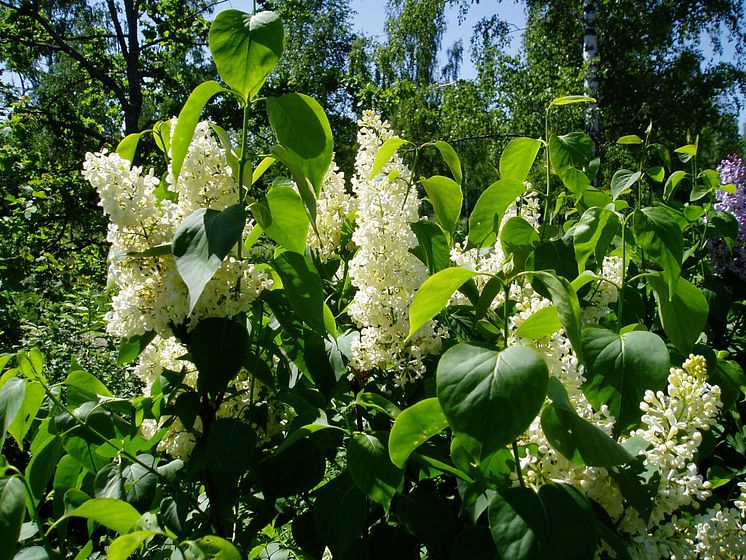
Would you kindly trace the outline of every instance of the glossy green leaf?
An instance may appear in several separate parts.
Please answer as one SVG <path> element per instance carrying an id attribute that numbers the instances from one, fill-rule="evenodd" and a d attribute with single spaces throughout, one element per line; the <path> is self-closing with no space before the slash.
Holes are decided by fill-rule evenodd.
<path id="1" fill-rule="evenodd" d="M 58 462 L 63 452 L 63 448 L 60 438 L 55 437 L 48 440 L 37 452 L 31 459 L 26 469 L 25 476 L 32 493 L 37 502 L 44 496 L 47 486 L 53 475 Z"/>
<path id="2" fill-rule="evenodd" d="M 391 461 L 395 466 L 402 468 L 413 451 L 428 439 L 442 431 L 448 424 L 437 398 L 429 398 L 420 401 L 400 413 L 397 417 L 392 428 L 389 440 L 389 453 Z"/>
<path id="3" fill-rule="evenodd" d="M 645 174 L 649 177 L 654 181 L 658 183 L 662 183 L 665 177 L 665 169 L 661 166 L 653 166 L 645 170 Z"/>
<path id="4" fill-rule="evenodd" d="M 440 153 L 443 159 L 448 166 L 456 182 L 460 185 L 463 181 L 463 177 L 461 165 L 459 158 L 456 152 L 450 144 L 444 141 L 437 141 L 432 144 Z"/>
<path id="5" fill-rule="evenodd" d="M 49 560 L 50 556 L 45 548 L 41 546 L 31 546 L 29 547 L 25 547 L 21 549 L 13 556 L 13 560 Z"/>
<path id="6" fill-rule="evenodd" d="M 430 275 L 450 267 L 450 245 L 448 239 L 440 226 L 433 222 L 428 220 L 421 220 L 410 225 L 418 240 L 419 246 L 414 250 L 421 250 L 421 254 L 416 255 L 427 265 Z"/>
<path id="7" fill-rule="evenodd" d="M 594 558 L 597 538 L 594 515 L 590 503 L 576 490 L 568 485 L 548 484 L 541 487 L 538 494 L 530 488 L 520 487 L 509 488 L 496 494 L 489 506 L 488 516 L 493 538 L 501 558 L 509 558 L 513 560 L 558 560 L 569 558 L 581 560 Z"/>
<path id="8" fill-rule="evenodd" d="M 0 558 L 11 558 L 16 548 L 16 543 L 20 533 L 26 507 L 26 496 L 23 481 L 17 477 L 0 478 Z"/>
<path id="9" fill-rule="evenodd" d="M 197 210 L 184 219 L 176 231 L 172 243 L 172 250 L 178 272 L 187 286 L 189 294 L 189 312 L 192 312 L 204 289 L 231 250 L 239 241 L 246 222 L 246 215 L 242 205 L 233 205 L 222 211 L 202 208 Z"/>
<path id="10" fill-rule="evenodd" d="M 121 158 L 130 162 L 134 161 L 135 156 L 139 141 L 143 133 L 133 133 L 128 135 L 120 141 L 116 148 L 116 152 Z"/>
<path id="11" fill-rule="evenodd" d="M 679 279 L 673 294 L 669 290 L 668 284 L 660 274 L 648 274 L 648 280 L 654 291 L 661 323 L 666 334 L 677 349 L 684 355 L 688 355 L 702 333 L 706 325 L 709 312 L 709 306 L 706 299 L 701 290 L 683 278 Z"/>
<path id="12" fill-rule="evenodd" d="M 453 294 L 467 281 L 478 274 L 462 267 L 451 267 L 436 273 L 428 278 L 414 295 L 409 311 L 409 331 L 408 336 L 410 337 L 445 308 Z"/>
<path id="13" fill-rule="evenodd" d="M 665 184 L 664 189 L 664 198 L 669 199 L 673 194 L 682 182 L 682 181 L 690 179 L 690 175 L 684 171 L 680 170 L 677 170 L 670 175 Z"/>
<path id="14" fill-rule="evenodd" d="M 311 97 L 296 93 L 291 93 L 279 97 L 266 99 L 267 113 L 272 127 L 278 139 L 279 144 L 292 154 L 295 160 L 313 186 L 317 195 L 320 191 L 323 180 L 331 163 L 334 147 L 332 134 L 328 119 L 322 107 Z"/>
<path id="15" fill-rule="evenodd" d="M 633 218 L 633 230 L 636 243 L 644 249 L 646 257 L 654 259 L 661 267 L 665 278 L 670 290 L 674 291 L 680 275 L 684 249 L 684 242 L 682 230 L 675 218 L 662 207 L 650 207 L 635 211 Z"/>
<path id="16" fill-rule="evenodd" d="M 665 387 L 670 365 L 668 351 L 662 339 L 653 333 L 642 331 L 633 331 L 620 335 L 612 331 L 598 327 L 586 327 L 583 331 L 583 360 L 586 366 L 586 382 L 582 388 L 591 405 L 598 411 L 604 404 L 608 405 L 610 413 L 616 420 L 614 435 L 617 436 L 636 424 L 641 416 L 639 404 L 643 399 L 646 390 L 658 391 Z"/>
<path id="17" fill-rule="evenodd" d="M 208 81 L 202 83 L 193 90 L 179 114 L 176 126 L 174 128 L 171 140 L 171 169 L 174 177 L 174 181 L 178 180 L 180 171 L 192 140 L 203 109 L 209 100 L 219 93 L 227 91 L 221 85 L 214 81 Z"/>
<path id="18" fill-rule="evenodd" d="M 20 450 L 24 449 L 24 439 L 36 417 L 40 409 L 46 394 L 44 387 L 38 382 L 27 382 L 25 388 L 25 393 L 23 399 L 22 405 L 12 422 L 8 427 L 8 431 L 14 438 Z"/>
<path id="19" fill-rule="evenodd" d="M 305 253 L 307 239 L 309 228 L 309 220 L 303 203 L 299 195 L 292 187 L 278 186 L 270 189 L 266 196 L 271 218 L 271 224 L 262 226 L 269 237 L 286 249 L 301 254 Z"/>
<path id="20" fill-rule="evenodd" d="M 326 335 L 326 326 L 324 322 L 324 296 L 321 278 L 316 268 L 310 260 L 302 255 L 289 251 L 281 254 L 273 261 L 272 266 L 282 280 L 283 288 L 292 307 L 299 318 L 320 335 Z"/>
<path id="21" fill-rule="evenodd" d="M 549 155 L 552 168 L 557 174 L 568 189 L 576 195 L 580 194 L 590 185 L 590 180 L 586 173 L 591 161 L 595 158 L 593 141 L 586 134 L 579 132 L 575 132 L 561 136 L 551 135 L 549 143 Z"/>
<path id="22" fill-rule="evenodd" d="M 26 351 L 19 351 L 16 356 L 21 373 L 30 380 L 35 380 L 43 382 L 46 382 L 46 378 L 43 371 L 44 363 L 44 358 L 40 350 L 36 347 Z"/>
<path id="23" fill-rule="evenodd" d="M 0 388 L 0 448 L 1 448 L 8 430 L 13 423 L 15 419 L 22 407 L 24 400 L 26 387 L 26 383 L 20 378 L 14 377 L 7 380 L 4 385 Z"/>
<path id="24" fill-rule="evenodd" d="M 201 393 L 215 396 L 223 392 L 232 379 L 236 376 L 243 366 L 248 344 L 248 334 L 244 325 L 231 319 L 214 317 L 202 319 L 192 331 L 189 347 L 191 357 L 198 371 L 197 385 Z"/>
<path id="25" fill-rule="evenodd" d="M 526 180 L 541 147 L 541 141 L 537 139 L 522 137 L 513 138 L 501 154 L 499 162 L 499 170 L 501 179 L 509 179 L 522 182 Z"/>
<path id="26" fill-rule="evenodd" d="M 316 195 L 314 190 L 306 178 L 305 172 L 294 155 L 282 146 L 276 145 L 271 150 L 272 156 L 288 168 L 295 182 L 309 218 L 312 227 L 316 232 Z"/>
<path id="27" fill-rule="evenodd" d="M 94 498 L 85 502 L 74 510 L 67 514 L 66 517 L 80 517 L 88 519 L 105 526 L 121 534 L 127 533 L 137 522 L 140 517 L 140 513 L 132 506 L 126 502 L 120 500 L 108 498 Z"/>
<path id="28" fill-rule="evenodd" d="M 586 267 L 586 263 L 589 257 L 594 256 L 597 265 L 601 265 L 609 247 L 613 239 L 620 230 L 620 222 L 618 214 L 606 208 L 592 207 L 583 213 L 573 230 L 573 246 L 578 265 L 578 271 L 582 272 Z"/>
<path id="29" fill-rule="evenodd" d="M 611 180 L 611 191 L 613 200 L 618 199 L 623 194 L 629 192 L 634 184 L 638 182 L 642 176 L 641 172 L 635 172 L 625 169 L 619 169 L 614 174 Z"/>
<path id="30" fill-rule="evenodd" d="M 211 26 L 209 34 L 209 46 L 219 74 L 228 86 L 239 93 L 246 102 L 256 95 L 281 57 L 284 46 L 284 32 L 282 22 L 277 14 L 267 11 L 260 12 L 252 16 L 237 10 L 225 10 L 217 14 Z"/>
<path id="31" fill-rule="evenodd" d="M 556 98 L 555 98 L 550 102 L 550 106 L 562 106 L 570 104 L 581 103 L 595 103 L 596 99 L 592 97 L 581 95 L 568 95 Z"/>
<path id="32" fill-rule="evenodd" d="M 121 340 L 116 362 L 121 365 L 129 364 L 135 360 L 150 343 L 155 337 L 155 331 L 150 331 L 144 334 L 132 336 L 132 337 Z"/>
<path id="33" fill-rule="evenodd" d="M 503 226 L 500 233 L 500 240 L 504 253 L 508 256 L 512 256 L 515 268 L 519 270 L 523 269 L 526 260 L 535 247 L 539 245 L 540 239 L 538 232 L 523 218 L 515 216 L 507 220 Z"/>
<path id="34" fill-rule="evenodd" d="M 501 179 L 491 185 L 482 193 L 473 209 L 469 219 L 469 235 L 467 248 L 480 247 L 493 243 L 498 232 L 505 212 L 511 204 L 515 203 L 516 198 L 522 195 L 525 190 L 524 182 L 513 179 Z"/>
<path id="35" fill-rule="evenodd" d="M 393 497 L 403 484 L 403 472 L 392 464 L 387 447 L 388 434 L 384 431 L 376 434 L 356 434 L 347 443 L 347 465 L 354 482 L 366 495 L 379 504 L 388 512 Z"/>
<path id="36" fill-rule="evenodd" d="M 574 407 L 570 402 L 564 387 L 558 379 L 553 377 L 549 383 L 548 394 L 553 403 L 544 408 L 541 417 L 542 428 L 550 444 L 568 459 L 578 464 L 599 467 L 607 467 L 627 463 L 633 459 L 632 455 L 623 447 L 594 425 L 578 415 Z"/>
<path id="37" fill-rule="evenodd" d="M 542 308 L 534 313 L 521 323 L 514 333 L 514 336 L 518 338 L 526 338 L 532 340 L 540 340 L 546 338 L 559 330 L 562 326 L 556 307 L 550 305 Z"/>
<path id="38" fill-rule="evenodd" d="M 574 288 L 566 279 L 544 271 L 536 271 L 531 273 L 534 279 L 540 280 L 543 286 L 549 293 L 551 299 L 558 313 L 559 318 L 577 356 L 581 357 L 583 353 L 582 328 L 582 320 L 579 301 Z"/>
<path id="39" fill-rule="evenodd" d="M 621 137 L 617 140 L 617 144 L 624 145 L 639 145 L 643 143 L 643 140 L 639 136 L 635 135 L 626 135 Z"/>
<path id="40" fill-rule="evenodd" d="M 230 542 L 224 538 L 213 535 L 209 535 L 196 540 L 194 543 L 202 555 L 199 560 L 205 559 L 206 560 L 243 560 L 243 557 L 238 549 Z"/>
<path id="41" fill-rule="evenodd" d="M 313 507 L 313 518 L 320 536 L 335 557 L 344 557 L 350 549 L 355 541 L 361 537 L 365 525 L 367 513 L 367 505 L 365 496 L 353 482 L 349 473 L 343 473 L 326 484 L 316 492 L 316 497 Z"/>
<path id="42" fill-rule="evenodd" d="M 112 397 L 112 395 L 105 385 L 94 376 L 87 372 L 82 370 L 71 371 L 64 383 L 67 388 L 68 403 L 73 406 L 78 406 L 84 402 L 89 401 L 97 401 L 99 396 L 106 397 Z"/>
<path id="43" fill-rule="evenodd" d="M 480 443 L 481 449 L 480 458 L 487 457 L 514 440 L 527 429 L 540 410 L 545 398 L 548 379 L 548 368 L 542 356 L 533 349 L 521 346 L 512 346 L 500 352 L 491 348 L 468 343 L 460 343 L 446 351 L 440 359 L 437 370 L 437 387 L 438 399 L 449 424 L 455 433 L 465 435 Z"/>
<path id="44" fill-rule="evenodd" d="M 422 180 L 422 184 L 432 205 L 439 223 L 448 234 L 452 235 L 458 223 L 460 217 L 463 199 L 463 195 L 460 187 L 458 183 L 449 178 L 441 176 L 434 176 L 427 179 Z"/>
<path id="45" fill-rule="evenodd" d="M 113 541 L 111 543 L 107 549 L 107 558 L 110 560 L 126 560 L 149 538 L 159 533 L 154 531 L 140 530 L 120 536 Z"/>
<path id="46" fill-rule="evenodd" d="M 392 137 L 385 141 L 379 150 L 375 157 L 372 169 L 369 178 L 372 179 L 378 175 L 400 147 L 410 142 L 397 137 Z"/>

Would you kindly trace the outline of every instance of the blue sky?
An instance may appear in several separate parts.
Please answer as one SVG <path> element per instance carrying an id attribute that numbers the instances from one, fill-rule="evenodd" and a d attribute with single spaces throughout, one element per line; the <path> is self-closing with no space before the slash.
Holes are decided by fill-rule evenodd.
<path id="1" fill-rule="evenodd" d="M 441 63 L 445 62 L 445 51 L 459 39 L 463 39 L 464 49 L 464 59 L 460 77 L 467 79 L 475 77 L 475 73 L 468 54 L 469 40 L 473 26 L 484 17 L 491 16 L 497 13 L 515 29 L 512 35 L 511 52 L 516 53 L 520 46 L 521 33 L 525 26 L 526 20 L 523 3 L 506 0 L 500 3 L 493 0 L 483 0 L 478 4 L 472 4 L 466 19 L 461 25 L 458 21 L 458 8 L 451 6 L 447 8 L 446 17 L 446 29 L 442 43 Z M 351 8 L 357 12 L 353 20 L 355 29 L 367 35 L 382 39 L 384 35 L 385 13 L 386 0 L 351 0 Z"/>

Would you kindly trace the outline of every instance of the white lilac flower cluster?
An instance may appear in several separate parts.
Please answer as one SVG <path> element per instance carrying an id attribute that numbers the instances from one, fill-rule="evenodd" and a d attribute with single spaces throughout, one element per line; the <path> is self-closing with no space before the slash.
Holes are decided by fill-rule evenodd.
<path id="1" fill-rule="evenodd" d="M 309 247 L 317 252 L 322 261 L 327 261 L 339 255 L 341 249 L 340 244 L 345 221 L 351 216 L 356 209 L 356 199 L 346 192 L 344 173 L 340 171 L 333 161 L 323 181 L 317 201 L 317 208 L 316 227 L 318 234 L 309 230 L 308 243 Z"/>
<path id="2" fill-rule="evenodd" d="M 252 388 L 251 376 L 242 368 L 232 385 L 232 390 L 227 394 L 216 413 L 218 418 L 247 418 L 247 413 L 252 402 L 264 400 L 268 403 L 267 421 L 265 425 L 252 424 L 259 443 L 269 440 L 286 427 L 288 409 L 278 401 L 274 395 L 268 393 L 259 380 L 254 380 Z M 145 386 L 145 394 L 151 394 L 152 386 L 165 370 L 183 374 L 182 384 L 194 390 L 197 388 L 197 370 L 191 362 L 185 359 L 188 351 L 175 337 L 163 338 L 157 336 L 140 355 L 134 372 Z M 171 457 L 185 459 L 190 455 L 202 430 L 201 419 L 197 417 L 193 426 L 186 428 L 178 417 L 162 416 L 159 421 L 148 419 L 144 420 L 141 426 L 142 435 L 148 439 L 154 436 L 163 428 L 157 450 L 168 453 Z"/>
<path id="3" fill-rule="evenodd" d="M 226 259 L 207 286 L 190 317 L 188 311 L 188 291 L 177 270 L 174 259 L 170 255 L 154 256 L 136 255 L 171 242 L 176 230 L 184 218 L 199 208 L 222 210 L 237 201 L 236 187 L 222 149 L 212 137 L 208 122 L 202 122 L 197 127 L 177 182 L 170 171 L 167 178 L 171 191 L 177 195 L 176 201 L 160 200 L 156 194 L 160 182 L 151 169 L 147 174 L 115 153 L 102 152 L 86 154 L 83 175 L 98 191 L 101 205 L 110 220 L 107 239 L 111 244 L 109 278 L 116 291 L 112 301 L 112 309 L 106 314 L 107 330 L 112 335 L 126 338 L 152 331 L 169 337 L 171 324 L 181 324 L 188 320 L 191 327 L 204 317 L 231 316 L 247 310 L 261 291 L 271 287 L 271 280 L 264 271 L 252 264 L 232 258 Z M 240 294 L 234 291 L 240 277 Z"/>
<path id="4" fill-rule="evenodd" d="M 426 267 L 408 250 L 418 244 L 409 224 L 417 221 L 420 202 L 415 188 L 411 183 L 411 172 L 396 154 L 378 175 L 370 179 L 375 157 L 383 143 L 393 136 L 390 126 L 371 111 L 365 111 L 359 124 L 356 170 L 352 183 L 358 211 L 352 241 L 359 248 L 349 264 L 349 274 L 351 282 L 357 291 L 348 309 L 349 315 L 360 330 L 358 339 L 353 343 L 352 368 L 364 375 L 378 369 L 393 371 L 398 384 L 402 385 L 421 376 L 425 370 L 422 360 L 425 355 L 439 351 L 442 333 L 436 332 L 434 321 L 429 322 L 405 345 L 408 332 L 408 311 L 413 295 L 427 277 Z"/>

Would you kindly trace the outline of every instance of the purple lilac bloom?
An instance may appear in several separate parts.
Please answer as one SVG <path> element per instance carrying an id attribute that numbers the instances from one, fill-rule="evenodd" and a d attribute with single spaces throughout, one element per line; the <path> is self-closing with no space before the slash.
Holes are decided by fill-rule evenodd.
<path id="1" fill-rule="evenodd" d="M 717 169 L 722 184 L 732 184 L 736 186 L 736 193 L 729 193 L 719 189 L 716 194 L 715 210 L 724 211 L 734 215 L 739 225 L 738 237 L 732 251 L 729 250 L 723 239 L 715 239 L 710 245 L 711 258 L 715 271 L 721 273 L 728 271 L 734 274 L 741 280 L 746 281 L 746 168 L 742 159 L 735 154 L 731 154 L 721 162 Z"/>

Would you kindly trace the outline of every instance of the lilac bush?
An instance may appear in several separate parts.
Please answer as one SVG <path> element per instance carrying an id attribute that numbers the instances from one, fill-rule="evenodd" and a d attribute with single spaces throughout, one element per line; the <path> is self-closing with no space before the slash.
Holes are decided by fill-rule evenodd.
<path id="1" fill-rule="evenodd" d="M 738 237 L 731 251 L 722 239 L 715 240 L 710 246 L 712 263 L 716 272 L 721 273 L 730 272 L 742 280 L 746 280 L 746 169 L 742 158 L 735 154 L 731 154 L 721 162 L 717 169 L 720 174 L 721 184 L 734 184 L 737 191 L 733 193 L 718 189 L 716 196 L 717 201 L 714 207 L 719 211 L 724 211 L 734 215 L 738 223 Z"/>

